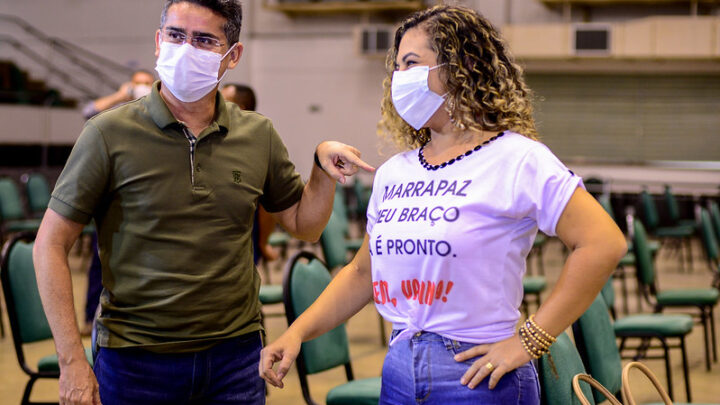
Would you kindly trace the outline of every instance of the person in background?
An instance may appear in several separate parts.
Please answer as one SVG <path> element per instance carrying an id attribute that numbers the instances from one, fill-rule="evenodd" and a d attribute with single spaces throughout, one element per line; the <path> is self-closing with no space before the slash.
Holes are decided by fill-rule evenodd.
<path id="1" fill-rule="evenodd" d="M 123 84 L 116 92 L 87 103 L 83 108 L 82 112 L 85 119 L 89 119 L 101 112 L 121 104 L 137 99 L 150 93 L 152 84 L 155 80 L 154 76 L 150 71 L 142 69 L 137 69 L 131 76 L 131 80 Z M 92 331 L 93 323 L 99 303 L 102 286 L 101 280 L 102 272 L 100 260 L 97 250 L 97 235 L 93 234 L 91 243 L 92 249 L 92 256 L 90 265 L 88 269 L 88 284 L 86 292 L 86 302 L 84 314 L 85 318 L 85 322 L 80 328 L 80 332 L 82 336 L 90 336 Z"/>
<path id="2" fill-rule="evenodd" d="M 261 259 L 267 263 L 277 259 L 279 255 L 268 242 L 270 236 L 276 226 L 276 222 L 272 216 L 262 206 L 258 206 L 255 217 L 253 231 L 252 235 L 253 239 L 253 253 L 256 266 Z M 229 83 L 224 85 L 220 91 L 225 100 L 233 102 L 239 106 L 241 110 L 256 111 L 256 97 L 255 93 L 251 87 L 245 85 L 233 83 Z"/>
<path id="3" fill-rule="evenodd" d="M 116 92 L 87 103 L 82 109 L 82 113 L 85 118 L 89 119 L 99 113 L 106 110 L 121 104 L 137 99 L 150 93 L 152 84 L 155 80 L 153 73 L 144 69 L 140 69 L 133 72 L 129 81 L 122 84 Z"/>
<path id="4" fill-rule="evenodd" d="M 317 146 L 308 183 L 303 182 L 271 120 L 225 101 L 218 92 L 218 84 L 228 70 L 238 66 L 244 47 L 239 41 L 242 13 L 239 0 L 165 0 L 159 29 L 155 33 L 157 81 L 148 95 L 99 114 L 86 123 L 55 186 L 35 242 L 33 256 L 41 299 L 53 334 L 60 369 L 59 388 L 61 404 L 231 404 L 264 404 L 265 383 L 257 376 L 261 339 L 260 277 L 253 263 L 251 239 L 252 221 L 258 204 L 263 205 L 290 234 L 302 240 L 317 241 L 331 214 L 335 185 L 361 169 L 375 170 L 360 159 L 358 150 L 338 142 L 324 141 Z M 83 228 L 92 218 L 96 222 L 103 284 L 96 330 L 98 348 L 93 369 L 86 359 L 75 316 L 68 252 Z"/>
<path id="5" fill-rule="evenodd" d="M 566 329 L 590 305 L 627 249 L 623 234 L 598 203 L 584 190 L 581 179 L 568 170 L 536 137 L 529 89 L 497 30 L 480 13 L 465 7 L 437 6 L 414 14 L 400 24 L 387 58 L 380 130 L 404 150 L 381 165 L 375 176 L 364 243 L 351 263 L 340 272 L 317 300 L 276 341 L 262 350 L 259 373 L 267 382 L 280 387 L 303 342 L 315 338 L 342 323 L 373 299 L 379 312 L 394 326 L 391 341 L 383 366 L 380 404 L 515 404 L 540 404 L 539 383 L 531 360 L 547 353 L 556 336 Z M 538 229 L 549 235 L 557 235 L 571 251 L 553 291 L 538 310 L 516 330 L 519 321 L 526 261 Z"/>

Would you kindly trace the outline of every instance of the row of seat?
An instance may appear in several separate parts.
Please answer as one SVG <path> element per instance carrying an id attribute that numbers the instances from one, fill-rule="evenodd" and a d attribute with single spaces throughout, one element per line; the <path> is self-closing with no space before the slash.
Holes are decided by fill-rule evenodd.
<path id="1" fill-rule="evenodd" d="M 27 207 L 23 202 L 21 195 L 20 189 L 13 179 L 5 177 L 0 179 L 0 241 L 4 240 L 7 234 L 25 231 L 33 231 L 38 229 L 41 218 L 46 208 L 50 198 L 50 193 L 48 183 L 45 177 L 41 174 L 37 173 L 25 174 L 20 178 L 24 186 Z"/>

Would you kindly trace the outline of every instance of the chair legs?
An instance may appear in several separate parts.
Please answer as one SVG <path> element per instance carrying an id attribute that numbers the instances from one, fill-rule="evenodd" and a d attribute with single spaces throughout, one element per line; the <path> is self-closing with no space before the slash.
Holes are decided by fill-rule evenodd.
<path id="1" fill-rule="evenodd" d="M 40 378 L 58 378 L 56 377 L 51 377 L 39 375 L 31 375 L 30 379 L 26 385 L 21 402 L 21 405 L 57 405 L 59 402 L 30 402 L 30 396 L 33 387 L 36 381 Z"/>
<path id="2" fill-rule="evenodd" d="M 684 336 L 680 338 L 680 343 L 682 355 L 683 374 L 684 374 L 687 403 L 691 403 L 692 401 L 691 396 L 691 392 L 689 378 L 689 374 L 686 348 Z"/>
<path id="3" fill-rule="evenodd" d="M 37 377 L 31 375 L 30 379 L 26 385 L 21 402 L 22 405 L 29 404 L 29 399 L 32 389 L 33 386 L 37 379 Z"/>
<path id="4" fill-rule="evenodd" d="M 619 347 L 621 354 L 622 358 L 631 358 L 636 361 L 643 358 L 650 359 L 663 359 L 665 363 L 665 368 L 667 383 L 667 393 L 674 402 L 674 397 L 672 379 L 672 370 L 670 360 L 670 348 L 680 348 L 681 352 L 683 372 L 685 385 L 686 397 L 688 403 L 692 402 L 686 346 L 684 336 L 677 336 L 679 343 L 677 346 L 672 346 L 667 342 L 667 338 L 663 336 L 653 335 L 647 336 L 620 336 L 621 340 Z M 642 339 L 641 344 L 636 347 L 629 347 L 626 349 L 633 349 L 637 351 L 635 356 L 630 357 L 622 356 L 622 353 L 625 348 L 626 339 L 634 337 Z M 664 351 L 662 356 L 648 356 L 646 352 L 652 348 L 660 348 Z M 653 338 L 657 338 L 660 342 L 660 346 L 651 346 L 649 341 Z"/>
<path id="5" fill-rule="evenodd" d="M 713 307 L 700 307 L 700 320 L 703 326 L 703 333 L 705 348 L 706 371 L 711 371 L 711 352 L 712 354 L 712 362 L 717 362 L 717 353 L 716 336 L 714 318 Z"/>

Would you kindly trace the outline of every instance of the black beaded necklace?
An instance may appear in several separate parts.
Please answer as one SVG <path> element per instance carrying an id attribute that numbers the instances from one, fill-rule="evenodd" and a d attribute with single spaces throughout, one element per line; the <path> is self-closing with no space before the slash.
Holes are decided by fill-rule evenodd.
<path id="1" fill-rule="evenodd" d="M 446 162 L 444 162 L 438 165 L 431 165 L 425 160 L 423 151 L 425 146 L 424 144 L 419 150 L 418 153 L 419 162 L 426 170 L 433 171 L 443 168 L 463 159 L 464 158 L 471 155 L 474 152 L 480 150 L 484 146 L 497 139 L 504 135 L 504 131 L 503 131 L 471 149 Z"/>

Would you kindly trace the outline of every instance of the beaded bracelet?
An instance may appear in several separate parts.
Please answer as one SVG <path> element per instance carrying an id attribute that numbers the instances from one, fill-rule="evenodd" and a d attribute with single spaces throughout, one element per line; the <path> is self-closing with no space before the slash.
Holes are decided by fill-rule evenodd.
<path id="1" fill-rule="evenodd" d="M 534 320 L 534 314 L 528 318 L 528 321 L 533 328 L 553 343 L 556 341 L 556 338 L 551 335 L 546 331 L 539 326 Z"/>
<path id="2" fill-rule="evenodd" d="M 534 315 L 531 315 L 519 329 L 519 334 L 522 346 L 527 353 L 534 359 L 538 359 L 547 353 L 547 358 L 552 374 L 557 378 L 559 378 L 550 350 L 550 346 L 556 341 L 555 337 L 551 335 L 534 322 Z"/>

